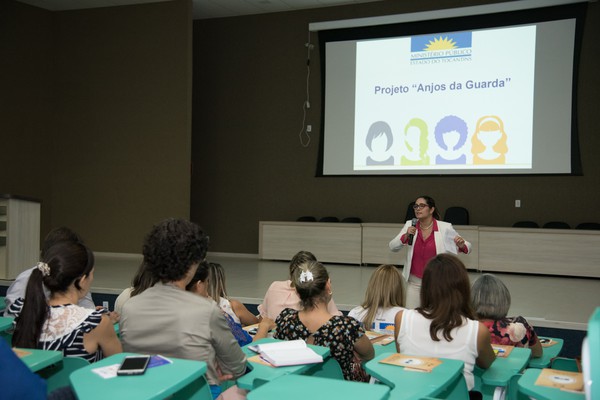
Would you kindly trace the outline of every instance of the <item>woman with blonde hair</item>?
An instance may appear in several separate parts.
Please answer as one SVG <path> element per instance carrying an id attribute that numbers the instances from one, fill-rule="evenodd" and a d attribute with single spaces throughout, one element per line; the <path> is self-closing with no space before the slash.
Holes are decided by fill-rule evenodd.
<path id="1" fill-rule="evenodd" d="M 232 317 L 235 322 L 244 326 L 252 325 L 258 323 L 259 319 L 249 311 L 243 303 L 237 300 L 231 298 L 227 295 L 226 286 L 225 273 L 221 264 L 215 263 L 208 263 L 208 275 L 206 279 L 206 289 L 209 297 L 213 299 L 225 313 Z"/>
<path id="2" fill-rule="evenodd" d="M 186 286 L 186 290 L 200 296 L 225 305 L 221 310 L 231 330 L 239 345 L 243 346 L 255 340 L 266 337 L 270 328 L 267 324 L 260 326 L 254 338 L 247 332 L 243 328 L 239 317 L 234 311 L 232 304 L 239 303 L 237 300 L 220 298 L 216 301 L 209 293 L 209 289 L 215 295 L 225 292 L 222 269 L 219 264 L 214 264 L 204 260 L 199 265 L 194 275 L 190 281 Z M 212 275 L 216 284 L 211 285 L 208 278 Z M 244 310 L 251 315 L 252 318 L 257 318 L 249 312 L 244 305 L 240 303 Z M 244 312 L 239 312 L 244 319 L 248 319 Z M 217 274 L 219 278 L 214 278 Z M 228 300 L 229 302 L 221 300 Z"/>
<path id="3" fill-rule="evenodd" d="M 300 265 L 294 272 L 293 280 L 301 303 L 301 311 L 290 308 L 284 309 L 277 318 L 274 338 L 286 340 L 302 339 L 308 343 L 331 348 L 331 354 L 339 363 L 346 380 L 353 380 L 366 381 L 368 376 L 361 367 L 361 362 L 371 360 L 374 356 L 374 349 L 359 322 L 353 318 L 345 316 L 333 315 L 329 312 L 327 306 L 332 296 L 332 284 L 327 271 L 323 265 L 316 261 L 309 261 Z"/>
<path id="4" fill-rule="evenodd" d="M 400 311 L 404 309 L 404 295 L 402 285 L 402 277 L 396 266 L 389 264 L 385 264 L 379 266 L 373 273 L 370 278 L 364 300 L 361 305 L 351 310 L 348 315 L 356 319 L 361 322 L 366 330 L 371 330 L 379 332 L 392 331 L 393 333 L 395 315 Z"/>

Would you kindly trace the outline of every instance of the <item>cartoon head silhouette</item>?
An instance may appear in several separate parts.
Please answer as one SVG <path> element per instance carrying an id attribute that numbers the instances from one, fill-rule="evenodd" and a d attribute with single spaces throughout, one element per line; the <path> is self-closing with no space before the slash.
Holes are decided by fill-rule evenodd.
<path id="1" fill-rule="evenodd" d="M 449 150 L 448 143 L 455 142 L 451 150 L 456 150 L 462 147 L 465 143 L 467 139 L 468 130 L 466 122 L 457 116 L 449 115 L 440 120 L 436 126 L 434 132 L 435 139 L 439 147 L 445 150 Z"/>
<path id="2" fill-rule="evenodd" d="M 479 119 L 476 126 L 476 129 L 472 138 L 472 153 L 475 155 L 481 155 L 481 153 L 492 150 L 497 155 L 503 155 L 508 152 L 507 141 L 507 136 L 504 130 L 503 122 L 498 116 L 484 116 Z"/>
<path id="3" fill-rule="evenodd" d="M 373 146 L 373 142 L 380 138 L 379 143 L 385 143 L 385 151 L 389 150 L 393 142 L 393 138 L 390 126 L 386 122 L 382 121 L 377 121 L 372 124 L 369 129 L 366 138 L 366 143 L 367 147 L 370 151 L 374 151 Z"/>
<path id="4" fill-rule="evenodd" d="M 387 154 L 393 143 L 393 137 L 389 124 L 383 121 L 377 121 L 372 124 L 369 129 L 366 138 L 366 146 L 371 152 L 371 156 L 367 157 L 367 165 L 392 165 L 394 161 L 393 157 Z"/>
<path id="5" fill-rule="evenodd" d="M 411 143 L 418 144 L 418 149 L 420 158 L 423 159 L 428 149 L 428 127 L 425 121 L 419 118 L 412 118 L 408 123 L 405 128 L 404 132 L 405 136 L 405 144 L 407 148 L 411 152 L 415 150 Z M 415 132 L 418 136 L 418 141 L 415 140 L 415 138 L 411 137 Z"/>

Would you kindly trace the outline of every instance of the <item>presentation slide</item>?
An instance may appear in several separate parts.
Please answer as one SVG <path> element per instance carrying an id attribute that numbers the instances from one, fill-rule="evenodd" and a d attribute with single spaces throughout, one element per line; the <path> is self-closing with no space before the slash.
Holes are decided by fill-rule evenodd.
<path id="1" fill-rule="evenodd" d="M 325 43 L 325 76 L 322 175 L 346 175 L 567 174 L 572 173 L 573 82 L 576 18 L 558 20 L 483 29 L 440 32 L 409 36 L 368 39 L 338 40 Z"/>
<path id="2" fill-rule="evenodd" d="M 382 169 L 409 170 L 427 168 L 458 169 L 488 168 L 491 164 L 498 169 L 519 168 L 531 168 L 535 47 L 535 25 L 473 32 L 453 32 L 403 38 L 357 42 L 356 54 L 356 77 L 354 151 L 354 170 Z"/>

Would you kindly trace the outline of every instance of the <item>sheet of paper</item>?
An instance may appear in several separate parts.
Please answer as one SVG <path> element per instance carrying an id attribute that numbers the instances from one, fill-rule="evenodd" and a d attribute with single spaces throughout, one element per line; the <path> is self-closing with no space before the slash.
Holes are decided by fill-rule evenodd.
<path id="1" fill-rule="evenodd" d="M 121 364 L 114 364 L 108 366 L 96 368 L 92 369 L 91 371 L 104 379 L 108 379 L 113 378 L 117 376 L 117 371 L 120 365 Z"/>

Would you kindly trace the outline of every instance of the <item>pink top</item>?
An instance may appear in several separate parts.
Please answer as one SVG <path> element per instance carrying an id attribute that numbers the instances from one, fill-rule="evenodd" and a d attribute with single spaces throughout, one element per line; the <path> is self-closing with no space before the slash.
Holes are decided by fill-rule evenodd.
<path id="1" fill-rule="evenodd" d="M 410 274 L 419 278 L 423 278 L 424 271 L 428 261 L 435 257 L 437 254 L 434 232 L 438 232 L 438 224 L 436 219 L 432 219 L 432 231 L 429 237 L 425 240 L 423 237 L 420 227 L 420 221 L 416 224 L 417 234 L 413 241 L 413 256 L 411 262 Z M 403 244 L 408 243 L 408 235 L 404 234 L 400 239 Z M 459 252 L 467 254 L 467 247 L 465 246 L 462 250 L 458 249 Z"/>
<path id="2" fill-rule="evenodd" d="M 274 321 L 284 308 L 291 308 L 295 310 L 300 310 L 300 299 L 294 287 L 291 287 L 291 280 L 285 281 L 274 281 L 270 286 L 266 293 L 262 304 L 258 306 L 258 310 L 261 316 L 266 316 Z M 333 315 L 342 315 L 332 299 L 328 305 L 328 312 Z"/>
<path id="3" fill-rule="evenodd" d="M 433 224 L 432 231 L 427 240 L 423 238 L 422 230 L 420 228 L 420 222 L 418 223 L 417 230 L 418 228 L 417 235 L 413 244 L 414 248 L 410 274 L 422 279 L 427 262 L 436 256 L 436 246 L 434 236 L 434 232 L 438 230 L 437 222 L 434 218 L 432 222 Z"/>

